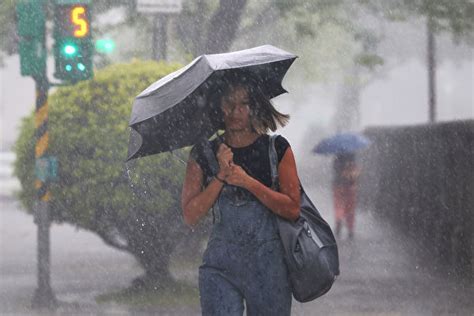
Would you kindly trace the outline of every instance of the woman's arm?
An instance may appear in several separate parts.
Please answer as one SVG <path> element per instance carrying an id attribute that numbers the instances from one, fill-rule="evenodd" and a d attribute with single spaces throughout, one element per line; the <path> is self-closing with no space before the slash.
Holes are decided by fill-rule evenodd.
<path id="1" fill-rule="evenodd" d="M 207 213 L 214 203 L 218 196 L 220 191 L 224 183 L 214 178 L 202 192 L 203 172 L 199 165 L 191 157 L 188 161 L 185 178 L 183 185 L 181 198 L 184 220 L 186 224 L 191 226 L 196 225 L 203 216 L 207 214 Z M 217 176 L 222 179 L 222 174 Z"/>
<path id="2" fill-rule="evenodd" d="M 218 179 L 214 178 L 203 191 L 202 189 L 203 177 L 203 171 L 197 162 L 190 157 L 188 161 L 185 178 L 182 191 L 181 201 L 185 223 L 191 226 L 197 224 L 200 219 L 206 214 L 215 202 L 224 184 L 223 181 L 231 171 L 230 166 L 233 156 L 232 152 L 228 146 L 221 144 L 218 149 L 216 157 L 219 165 L 219 171 L 217 175 Z"/>
<path id="3" fill-rule="evenodd" d="M 280 192 L 274 191 L 257 180 L 248 175 L 240 166 L 232 165 L 232 173 L 226 178 L 226 182 L 243 187 L 249 191 L 254 195 L 266 206 L 276 214 L 289 220 L 296 220 L 300 214 L 300 186 L 294 156 L 290 146 L 288 147 L 278 167 L 280 186 Z"/>

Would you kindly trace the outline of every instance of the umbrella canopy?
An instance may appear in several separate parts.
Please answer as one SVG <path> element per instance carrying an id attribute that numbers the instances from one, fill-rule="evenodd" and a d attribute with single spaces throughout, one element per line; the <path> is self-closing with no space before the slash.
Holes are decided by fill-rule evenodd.
<path id="1" fill-rule="evenodd" d="M 286 92 L 282 87 L 281 83 L 287 71 L 297 56 L 270 45 L 266 45 L 249 49 L 229 53 L 204 55 L 198 57 L 186 66 L 164 77 L 151 85 L 137 96 L 134 102 L 129 123 L 131 130 L 127 160 L 172 150 L 195 144 L 204 138 L 208 138 L 215 133 L 217 129 L 211 122 L 209 108 L 209 93 L 216 90 L 224 81 L 225 76 L 234 72 L 239 72 L 248 74 L 255 78 L 263 94 L 270 98 L 274 97 Z"/>
<path id="2" fill-rule="evenodd" d="M 358 150 L 365 148 L 370 145 L 370 140 L 364 136 L 360 134 L 354 133 L 341 133 L 335 135 L 328 138 L 323 139 L 313 150 L 314 153 L 321 154 L 339 154 L 352 153 Z"/>

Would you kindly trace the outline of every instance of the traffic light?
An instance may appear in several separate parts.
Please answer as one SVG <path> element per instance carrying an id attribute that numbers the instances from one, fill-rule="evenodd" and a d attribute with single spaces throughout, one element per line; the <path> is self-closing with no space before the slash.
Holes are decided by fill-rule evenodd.
<path id="1" fill-rule="evenodd" d="M 24 76 L 40 77 L 45 75 L 46 63 L 46 48 L 44 43 L 45 37 L 45 10 L 46 8 L 45 1 L 39 0 L 19 0 L 16 6 L 16 12 L 17 28 L 19 39 L 18 46 L 20 57 L 20 62 L 21 74 Z"/>
<path id="2" fill-rule="evenodd" d="M 72 82 L 89 79 L 93 76 L 93 44 L 91 35 L 90 18 L 90 1 L 82 0 L 56 0 L 54 8 L 54 37 L 55 41 L 54 45 L 55 69 L 54 76 L 59 79 Z"/>
<path id="3" fill-rule="evenodd" d="M 103 54 L 110 54 L 114 51 L 115 47 L 115 43 L 112 39 L 108 38 L 104 38 L 102 39 L 98 39 L 95 44 L 96 51 Z"/>

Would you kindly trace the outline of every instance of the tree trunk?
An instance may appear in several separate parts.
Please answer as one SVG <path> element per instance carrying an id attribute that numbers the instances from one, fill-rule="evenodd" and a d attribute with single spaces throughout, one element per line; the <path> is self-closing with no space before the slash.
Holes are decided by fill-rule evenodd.
<path id="1" fill-rule="evenodd" d="M 131 215 L 128 220 L 126 226 L 122 226 L 122 232 L 128 243 L 130 251 L 145 270 L 145 274 L 141 276 L 133 281 L 132 287 L 136 289 L 160 289 L 174 282 L 169 269 L 170 263 L 170 257 L 176 247 L 183 238 L 190 238 L 184 229 L 181 217 L 179 217 L 171 210 L 154 213 L 135 209 L 130 212 Z"/>
<path id="2" fill-rule="evenodd" d="M 243 10 L 248 0 L 220 0 L 220 6 L 211 19 L 207 31 L 207 40 L 205 50 L 208 53 L 219 53 L 228 51 L 236 36 L 240 23 Z"/>
<path id="3" fill-rule="evenodd" d="M 217 53 L 227 51 L 237 36 L 243 10 L 248 0 L 221 0 L 218 7 L 209 19 L 207 17 L 211 11 L 209 1 L 203 0 L 196 0 L 193 6 L 188 7 L 176 18 L 175 27 L 179 37 L 186 50 L 194 56 L 197 56 L 208 53 Z"/>
<path id="4" fill-rule="evenodd" d="M 337 106 L 334 121 L 335 127 L 337 132 L 354 131 L 360 127 L 360 98 L 361 88 L 359 69 L 359 65 L 353 65 L 351 72 L 343 82 L 337 101 Z"/>
<path id="5" fill-rule="evenodd" d="M 174 245 L 168 244 L 164 247 L 159 247 L 162 249 L 154 249 L 150 247 L 134 254 L 136 258 L 145 270 L 145 274 L 135 279 L 131 285 L 136 289 L 153 289 L 157 290 L 162 289 L 174 281 L 169 270 L 170 259 L 170 255 L 174 249 Z"/>

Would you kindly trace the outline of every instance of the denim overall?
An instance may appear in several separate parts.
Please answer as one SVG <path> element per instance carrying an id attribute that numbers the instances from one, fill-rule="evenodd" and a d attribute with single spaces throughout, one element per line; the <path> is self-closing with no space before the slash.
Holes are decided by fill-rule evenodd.
<path id="1" fill-rule="evenodd" d="M 244 310 L 243 300 L 245 300 L 247 315 L 291 315 L 291 291 L 282 247 L 274 214 L 246 190 L 229 185 L 225 185 L 213 207 L 215 221 L 203 259 L 203 263 L 199 270 L 199 283 L 202 315 L 242 315 Z"/>

